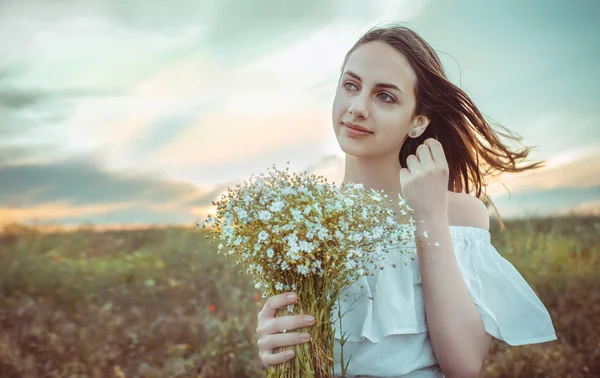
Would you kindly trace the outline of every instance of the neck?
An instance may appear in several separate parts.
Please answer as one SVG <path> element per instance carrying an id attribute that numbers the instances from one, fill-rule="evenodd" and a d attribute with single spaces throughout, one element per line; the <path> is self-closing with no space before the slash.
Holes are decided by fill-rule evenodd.
<path id="1" fill-rule="evenodd" d="M 400 162 L 397 157 L 385 158 L 370 158 L 358 157 L 346 154 L 345 163 L 345 173 L 342 183 L 361 183 L 367 189 L 383 190 L 393 202 L 397 204 L 398 194 L 402 195 L 399 173 L 401 168 Z"/>

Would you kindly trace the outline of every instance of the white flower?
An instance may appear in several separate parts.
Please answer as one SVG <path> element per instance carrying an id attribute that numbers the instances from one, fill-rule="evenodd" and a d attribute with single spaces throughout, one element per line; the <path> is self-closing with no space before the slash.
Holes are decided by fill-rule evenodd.
<path id="1" fill-rule="evenodd" d="M 310 253 L 311 252 L 313 251 L 315 247 L 312 243 L 305 241 L 300 241 L 299 244 L 299 250 Z"/>
<path id="2" fill-rule="evenodd" d="M 278 212 L 282 210 L 284 208 L 285 204 L 283 201 L 278 200 L 278 201 L 273 202 L 269 208 L 270 211 L 274 212 Z"/>
<path id="3" fill-rule="evenodd" d="M 258 215 L 260 220 L 266 222 L 267 222 L 272 218 L 272 214 L 269 211 L 265 210 L 261 210 Z"/>
<path id="4" fill-rule="evenodd" d="M 268 239 L 269 235 L 266 231 L 263 230 L 259 232 L 258 239 L 258 243 L 262 243 L 261 242 Z"/>
<path id="5" fill-rule="evenodd" d="M 308 275 L 309 271 L 309 269 L 306 265 L 302 264 L 301 264 L 297 266 L 297 272 L 305 276 Z"/>
<path id="6" fill-rule="evenodd" d="M 267 251 L 267 255 L 270 259 L 271 258 L 274 256 L 274 250 L 271 248 L 270 247 Z"/>
<path id="7" fill-rule="evenodd" d="M 362 211 L 362 218 L 364 219 L 368 219 L 369 215 L 369 213 L 367 209 L 365 207 Z"/>
<path id="8" fill-rule="evenodd" d="M 276 290 L 280 291 L 283 290 L 283 286 L 284 286 L 281 282 L 277 282 L 275 286 Z"/>
<path id="9" fill-rule="evenodd" d="M 318 230 L 317 235 L 318 239 L 320 240 L 324 240 L 326 239 L 328 235 L 328 231 L 326 228 L 322 227 Z"/>
<path id="10" fill-rule="evenodd" d="M 240 209 L 239 213 L 238 215 L 241 221 L 248 221 L 249 219 L 248 213 L 243 209 Z"/>
<path id="11" fill-rule="evenodd" d="M 382 236 L 384 231 L 382 227 L 380 225 L 373 230 L 373 235 L 371 236 L 375 239 L 380 239 Z"/>
<path id="12" fill-rule="evenodd" d="M 294 221 L 299 222 L 302 220 L 302 212 L 299 210 L 295 209 L 291 209 L 292 216 Z"/>
<path id="13" fill-rule="evenodd" d="M 291 187 L 286 187 L 280 191 L 284 195 L 291 195 L 296 193 L 296 191 Z"/>
<path id="14" fill-rule="evenodd" d="M 254 269 L 254 272 L 258 273 L 262 273 L 263 271 L 263 267 L 258 265 L 256 265 Z"/>
<path id="15" fill-rule="evenodd" d="M 376 192 L 377 193 L 373 193 L 371 196 L 372 199 L 378 202 L 382 201 L 382 197 L 381 197 L 380 193 Z"/>
<path id="16" fill-rule="evenodd" d="M 439 242 L 437 242 L 435 243 L 434 244 L 435 247 L 439 247 Z"/>
<path id="17" fill-rule="evenodd" d="M 428 238 L 428 234 L 427 231 L 424 231 L 423 233 L 423 237 Z"/>
<path id="18" fill-rule="evenodd" d="M 288 265 L 287 261 L 283 261 L 281 264 L 281 269 L 283 270 L 287 270 L 285 269 L 289 266 Z"/>
<path id="19" fill-rule="evenodd" d="M 363 235 L 360 233 L 358 232 L 356 233 L 352 236 L 350 237 L 356 242 L 361 242 L 363 239 Z"/>

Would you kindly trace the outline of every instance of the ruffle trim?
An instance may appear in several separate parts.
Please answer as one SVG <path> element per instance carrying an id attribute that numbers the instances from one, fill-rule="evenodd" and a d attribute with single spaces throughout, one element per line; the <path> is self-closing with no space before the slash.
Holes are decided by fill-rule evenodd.
<path id="1" fill-rule="evenodd" d="M 557 339 L 548 312 L 531 288 L 510 262 L 504 259 L 490 243 L 490 232 L 481 228 L 462 226 L 450 226 L 450 231 L 458 264 L 466 285 L 481 316 L 486 330 L 489 334 L 512 345 L 519 345 L 544 342 Z M 378 270 L 373 277 L 362 277 L 342 293 L 340 303 L 342 331 L 350 342 L 360 342 L 367 339 L 373 343 L 379 343 L 385 336 L 422 333 L 428 331 L 426 322 L 418 255 L 413 247 L 413 254 L 392 249 L 386 256 L 384 270 Z M 336 310 L 332 319 L 336 323 L 335 339 L 341 339 L 340 324 Z M 397 264 L 394 269 L 391 264 Z"/>

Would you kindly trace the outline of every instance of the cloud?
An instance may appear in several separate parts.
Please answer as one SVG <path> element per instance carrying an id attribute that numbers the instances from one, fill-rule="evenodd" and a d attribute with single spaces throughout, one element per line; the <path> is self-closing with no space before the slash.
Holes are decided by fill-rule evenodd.
<path id="1" fill-rule="evenodd" d="M 0 169 L 1 169 L 11 166 L 15 166 L 39 164 L 48 163 L 50 156 L 47 149 L 52 146 L 43 145 L 33 146 L 29 145 L 9 144 L 4 145 L 0 145 Z"/>
<path id="2" fill-rule="evenodd" d="M 88 158 L 83 158 L 57 161 L 52 163 L 33 163 L 27 160 L 28 155 L 27 150 L 11 149 L 0 149 L 0 180 L 3 184 L 0 190 L 0 213 L 7 219 L 25 220 L 30 218 L 49 219 L 53 217 L 62 221 L 87 218 L 98 220 L 124 221 L 136 223 L 152 223 L 167 219 L 182 221 L 183 219 L 194 220 L 193 208 L 208 206 L 222 187 L 208 188 L 200 188 L 189 183 L 173 181 L 151 172 L 127 171 L 108 171 L 103 169 L 95 162 Z"/>
<path id="3" fill-rule="evenodd" d="M 5 203 L 15 199 L 25 192 L 40 189 L 42 193 L 35 198 L 30 199 L 28 204 L 35 205 L 58 200 L 66 200 L 75 205 L 102 204 L 133 200 L 152 203 L 172 200 L 175 197 L 186 195 L 198 189 L 189 184 L 171 182 L 146 173 L 128 172 L 110 172 L 102 169 L 92 162 L 83 160 L 71 160 L 50 164 L 45 164 L 10 166 L 4 166 L 0 172 L 0 180 L 3 184 L 0 193 L 0 201 Z"/>
<path id="4" fill-rule="evenodd" d="M 600 113 L 584 112 L 580 113 L 572 110 L 554 110 L 535 115 L 530 121 L 523 122 L 524 126 L 519 128 L 519 134 L 523 136 L 525 143 L 538 146 L 533 154 L 540 156 L 543 159 L 555 158 L 557 154 L 569 153 L 568 151 L 596 146 L 600 145 L 600 133 L 596 131 L 600 122 Z"/>
<path id="5" fill-rule="evenodd" d="M 285 148 L 292 149 L 299 146 L 309 145 L 318 146 L 327 133 L 331 132 L 329 112 L 325 109 L 318 109 L 299 111 L 294 111 L 290 109 L 285 113 L 280 109 L 269 114 L 254 115 L 223 113 L 207 116 L 198 124 L 184 130 L 158 151 L 150 157 L 156 166 L 192 166 L 200 169 L 218 166 L 223 167 L 241 163 L 254 156 L 266 156 Z"/>
<path id="6" fill-rule="evenodd" d="M 56 133 L 55 125 L 63 123 L 73 116 L 76 110 L 73 104 L 86 102 L 96 98 L 110 96 L 114 94 L 103 91 L 76 89 L 58 89 L 46 90 L 37 88 L 29 89 L 16 86 L 5 85 L 0 88 L 0 126 L 0 135 L 6 140 L 31 140 L 31 136 L 37 136 L 39 140 L 47 130 L 53 128 Z"/>
<path id="7" fill-rule="evenodd" d="M 505 186 L 512 192 L 523 192 L 556 188 L 575 188 L 600 186 L 600 145 L 590 145 L 592 146 L 572 149 L 547 160 L 546 166 L 536 170 L 513 174 L 514 173 L 506 173 L 491 181 L 488 188 L 488 192 L 491 196 L 507 194 Z"/>
<path id="8" fill-rule="evenodd" d="M 61 2 L 50 5 L 34 0 L 5 6 L 0 15 L 0 33 L 12 36 L 0 42 L 0 50 L 8 52 L 0 58 L 0 80 L 7 83 L 0 93 L 1 112 L 0 133 L 16 143 L 44 140 L 44 144 L 53 146 L 55 156 L 66 159 L 84 152 L 97 155 L 106 167 L 113 169 L 142 166 L 149 169 L 147 157 L 173 139 L 180 139 L 195 131 L 186 130 L 206 117 L 219 117 L 221 113 L 237 114 L 282 112 L 290 108 L 311 110 L 310 106 L 330 99 L 336 71 L 346 50 L 363 31 L 382 16 L 407 20 L 417 14 L 425 2 L 392 2 L 380 0 L 358 7 L 312 1 L 308 3 L 283 5 L 276 1 L 235 3 L 231 1 L 217 2 L 178 1 L 179 6 L 142 3 L 138 1 L 90 3 Z"/>
<path id="9" fill-rule="evenodd" d="M 341 20 L 350 24 L 371 23 L 384 17 L 399 20 L 407 20 L 419 13 L 428 1 L 404 1 L 378 0 L 367 3 L 357 0 L 341 2 L 312 0 L 301 2 L 282 2 L 275 0 L 253 1 L 243 1 L 228 0 L 208 2 L 191 0 L 180 0 L 163 5 L 157 3 L 150 6 L 141 0 L 117 1 L 106 7 L 107 15 L 120 24 L 144 30 L 162 30 L 167 33 L 171 33 L 187 29 L 192 25 L 202 25 L 203 31 L 197 43 L 210 55 L 218 57 L 226 63 L 234 56 L 241 62 L 253 59 L 286 44 L 293 44 L 303 39 L 306 35 L 324 26 Z"/>
<path id="10" fill-rule="evenodd" d="M 96 217 L 119 210 L 125 207 L 130 207 L 132 203 L 119 203 L 96 205 L 71 206 L 67 201 L 55 201 L 46 203 L 32 207 L 13 207 L 0 205 L 0 225 L 14 222 L 33 221 L 53 221 L 60 220 L 64 221 L 70 218 L 75 218 Z"/>

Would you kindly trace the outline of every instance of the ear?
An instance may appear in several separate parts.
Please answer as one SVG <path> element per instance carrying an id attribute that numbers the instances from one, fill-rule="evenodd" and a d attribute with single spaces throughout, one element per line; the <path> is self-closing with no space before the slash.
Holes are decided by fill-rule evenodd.
<path id="1" fill-rule="evenodd" d="M 412 125 L 409 131 L 408 135 L 413 138 L 417 138 L 422 135 L 425 131 L 430 122 L 430 120 L 427 116 L 423 115 L 419 115 L 414 118 Z"/>

